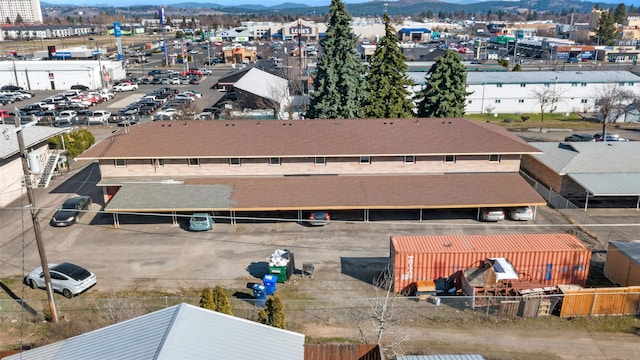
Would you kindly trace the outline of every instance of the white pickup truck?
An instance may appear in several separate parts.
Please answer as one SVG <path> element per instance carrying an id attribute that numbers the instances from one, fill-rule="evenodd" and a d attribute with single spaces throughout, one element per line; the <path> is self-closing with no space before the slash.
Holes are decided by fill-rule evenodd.
<path id="1" fill-rule="evenodd" d="M 97 110 L 92 113 L 92 115 L 87 117 L 87 123 L 90 124 L 107 124 L 108 121 L 111 115 L 111 112 L 104 110 Z"/>

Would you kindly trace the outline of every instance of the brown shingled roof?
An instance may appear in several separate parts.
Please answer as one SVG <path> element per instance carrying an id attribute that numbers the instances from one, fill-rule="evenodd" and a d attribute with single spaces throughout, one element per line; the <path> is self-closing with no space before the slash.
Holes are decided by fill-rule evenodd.
<path id="1" fill-rule="evenodd" d="M 184 179 L 184 184 L 175 184 L 175 209 L 182 211 L 203 209 L 192 209 L 188 203 L 177 203 L 190 197 L 179 195 L 181 191 L 189 192 L 191 188 L 200 193 L 201 185 L 209 185 L 232 189 L 230 198 L 222 203 L 209 205 L 216 210 L 227 210 L 246 211 L 257 210 L 340 209 L 403 209 L 505 207 L 531 205 L 544 205 L 546 201 L 517 173 L 476 173 L 470 174 L 415 175 L 399 176 L 300 176 L 233 178 L 192 178 Z M 148 200 L 151 196 L 139 194 L 145 205 L 137 204 L 134 198 L 122 199 L 122 204 L 117 206 L 113 203 L 106 208 L 110 211 L 152 211 L 156 208 L 149 207 Z M 145 183 L 145 188 L 138 191 L 157 192 L 152 183 Z M 121 183 L 125 188 L 128 183 Z M 114 200 L 119 197 L 116 193 Z"/>
<path id="2" fill-rule="evenodd" d="M 78 159 L 117 158 L 168 158 L 263 157 L 282 157 L 412 155 L 511 154 L 540 153 L 540 151 L 506 130 L 495 125 L 461 119 L 338 119 L 285 121 L 274 120 L 190 121 L 169 121 L 141 124 L 130 128 L 130 132 L 118 131 L 82 154 Z"/>

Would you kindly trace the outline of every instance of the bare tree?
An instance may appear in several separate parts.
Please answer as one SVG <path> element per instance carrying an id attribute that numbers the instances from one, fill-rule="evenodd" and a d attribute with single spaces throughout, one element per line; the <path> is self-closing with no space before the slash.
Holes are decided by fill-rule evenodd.
<path id="1" fill-rule="evenodd" d="M 377 278 L 373 280 L 373 284 L 376 290 L 374 296 L 367 299 L 368 305 L 366 312 L 358 313 L 355 318 L 358 332 L 361 339 L 364 343 L 372 343 L 373 339 L 383 350 L 386 354 L 395 354 L 395 349 L 407 339 L 407 336 L 396 332 L 394 328 L 401 325 L 400 313 L 403 309 L 395 304 L 402 298 L 392 292 L 393 284 L 393 276 L 391 271 L 388 266 Z"/>
<path id="2" fill-rule="evenodd" d="M 561 101 L 561 97 L 564 91 L 559 89 L 555 84 L 551 86 L 532 89 L 532 94 L 537 100 L 540 107 L 541 118 L 541 122 L 545 121 L 544 120 L 544 116 L 545 112 L 553 112 L 557 108 L 557 104 Z"/>
<path id="3" fill-rule="evenodd" d="M 605 140 L 606 132 L 606 127 L 608 122 L 615 123 L 625 112 L 626 106 L 633 101 L 635 95 L 631 89 L 623 87 L 624 82 L 616 80 L 609 80 L 604 84 L 594 90 L 594 96 L 596 99 L 596 109 L 599 118 L 602 123 L 602 139 Z"/>

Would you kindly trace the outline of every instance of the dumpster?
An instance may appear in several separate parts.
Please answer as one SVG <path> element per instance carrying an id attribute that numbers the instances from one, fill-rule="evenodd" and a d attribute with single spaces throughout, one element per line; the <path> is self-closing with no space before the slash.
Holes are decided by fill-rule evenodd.
<path id="1" fill-rule="evenodd" d="M 295 269 L 295 265 L 293 255 L 289 250 L 283 249 L 285 250 L 277 250 L 273 253 L 269 259 L 269 274 L 277 276 L 277 282 L 284 283 L 293 274 Z"/>
<path id="2" fill-rule="evenodd" d="M 282 283 L 286 282 L 287 278 L 287 266 L 269 266 L 269 274 L 277 278 L 277 282 Z"/>
<path id="3" fill-rule="evenodd" d="M 277 276 L 269 274 L 265 274 L 263 278 L 263 284 L 266 290 L 266 295 L 271 295 L 275 293 L 276 292 Z"/>
<path id="4" fill-rule="evenodd" d="M 252 284 L 253 296 L 255 299 L 255 306 L 262 307 L 264 307 L 266 303 L 266 289 L 264 285 L 259 284 L 255 283 L 256 284 Z"/>

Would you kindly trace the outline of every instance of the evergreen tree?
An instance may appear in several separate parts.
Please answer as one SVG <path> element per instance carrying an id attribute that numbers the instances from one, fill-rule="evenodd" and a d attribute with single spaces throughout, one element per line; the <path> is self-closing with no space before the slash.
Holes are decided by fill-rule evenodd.
<path id="1" fill-rule="evenodd" d="M 208 287 L 202 290 L 201 298 L 199 304 L 200 307 L 210 310 L 215 310 L 215 304 L 213 298 L 213 293 L 212 288 Z"/>
<path id="2" fill-rule="evenodd" d="M 351 16 L 347 13 L 344 3 L 340 0 L 332 0 L 329 10 L 328 26 L 325 38 L 322 43 L 323 53 L 318 60 L 316 74 L 314 78 L 314 88 L 310 102 L 310 107 L 306 115 L 310 118 L 359 118 L 360 107 L 365 95 L 365 90 L 364 68 L 357 58 L 355 51 L 357 40 L 350 26 Z"/>
<path id="3" fill-rule="evenodd" d="M 617 29 L 613 20 L 613 16 L 610 11 L 602 12 L 598 21 L 598 27 L 596 31 L 596 35 L 600 40 L 600 45 L 606 45 L 610 46 L 615 44 L 616 39 L 617 35 Z"/>
<path id="4" fill-rule="evenodd" d="M 14 23 L 17 24 L 22 24 L 24 22 L 22 16 L 18 13 L 17 15 Z"/>
<path id="5" fill-rule="evenodd" d="M 614 22 L 618 24 L 623 24 L 625 21 L 627 17 L 626 7 L 624 3 L 620 3 L 615 9 L 613 14 Z"/>
<path id="6" fill-rule="evenodd" d="M 423 98 L 418 105 L 418 117 L 434 117 L 438 118 L 453 117 L 459 117 L 463 116 L 465 110 L 466 94 L 466 80 L 467 76 L 465 67 L 461 62 L 460 55 L 448 49 L 445 55 L 436 58 L 436 62 L 430 69 L 426 77 L 426 87 L 418 96 Z"/>
<path id="7" fill-rule="evenodd" d="M 10 18 L 8 17 L 6 17 L 5 23 L 7 24 L 11 24 L 12 23 Z"/>
<path id="8" fill-rule="evenodd" d="M 370 118 L 406 118 L 413 117 L 413 103 L 408 89 L 413 83 L 406 74 L 407 66 L 404 61 L 404 56 L 398 44 L 399 40 L 396 35 L 395 29 L 391 26 L 389 16 L 385 12 L 383 19 L 385 26 L 385 34 L 377 44 L 371 63 L 367 77 L 367 85 L 366 92 L 368 96 L 364 103 L 362 116 Z"/>
<path id="9" fill-rule="evenodd" d="M 232 315 L 232 308 L 228 300 L 228 298 L 222 287 L 218 285 L 213 290 L 213 301 L 215 305 L 215 311 L 226 314 Z"/>
<path id="10" fill-rule="evenodd" d="M 516 72 L 514 71 L 522 71 L 522 68 L 520 64 L 516 64 L 512 70 L 512 71 Z"/>
<path id="11" fill-rule="evenodd" d="M 278 296 L 273 296 L 266 301 L 265 308 L 260 311 L 258 317 L 258 322 L 278 328 L 285 329 L 286 323 L 284 311 L 284 306 Z"/>

